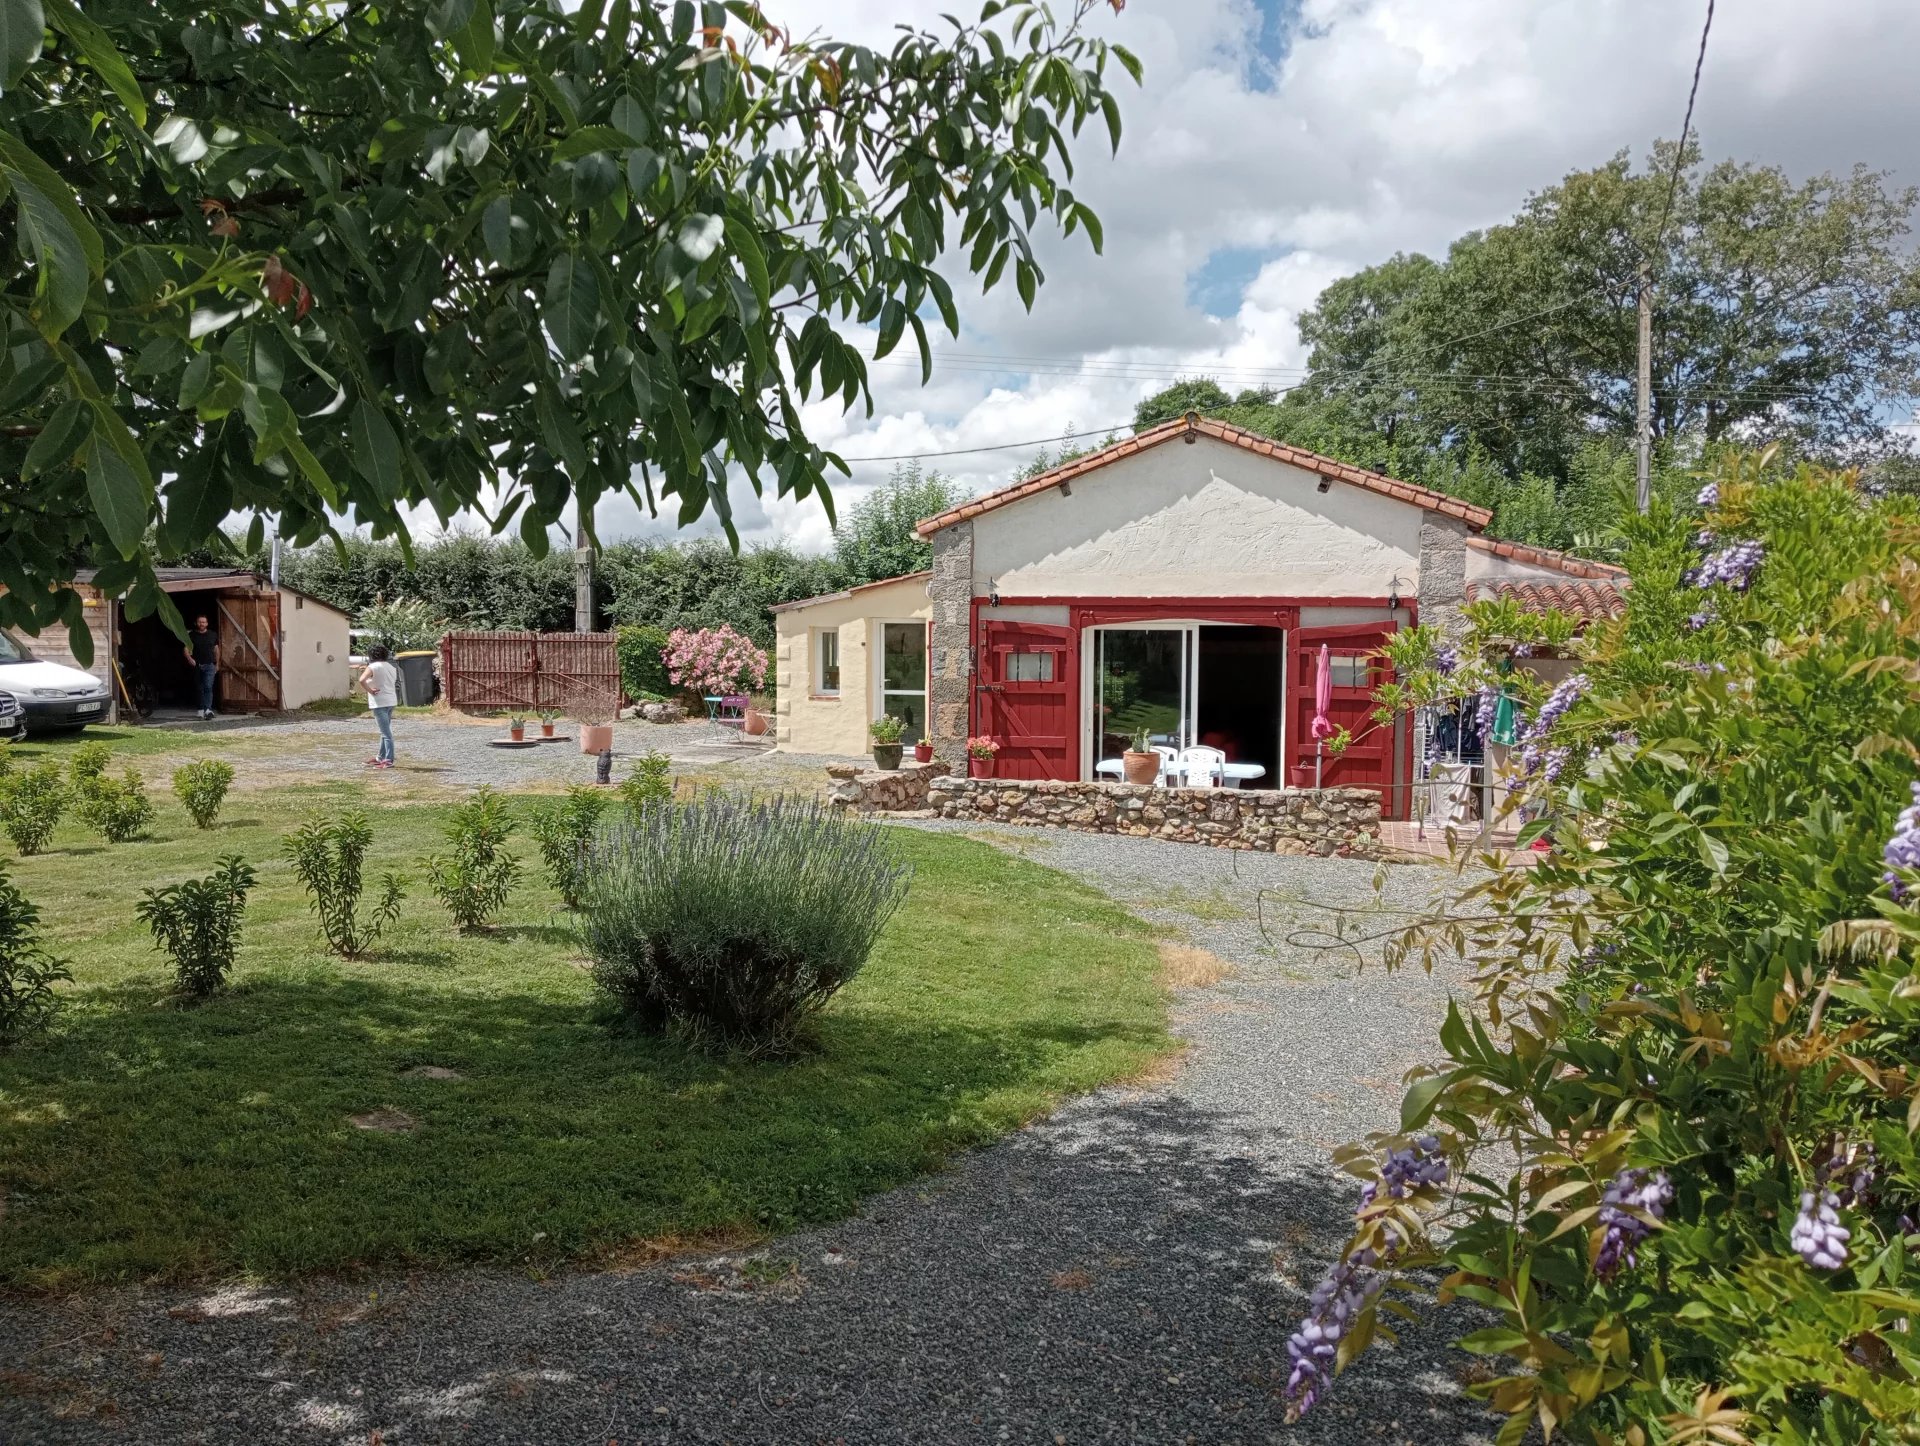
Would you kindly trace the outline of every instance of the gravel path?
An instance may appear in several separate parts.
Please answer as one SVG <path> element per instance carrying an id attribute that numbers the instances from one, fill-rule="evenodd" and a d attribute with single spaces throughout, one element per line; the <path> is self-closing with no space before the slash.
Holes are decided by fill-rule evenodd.
<path id="1" fill-rule="evenodd" d="M 495 1270 L 197 1292 L 124 1290 L 57 1303 L 0 1301 L 0 1440 L 28 1442 L 385 1443 L 1001 1442 L 1482 1442 L 1492 1430 L 1456 1385 L 1466 1359 L 1413 1330 L 1399 1349 L 1375 1349 L 1298 1428 L 1281 1425 L 1286 1335 L 1341 1238 L 1355 1191 L 1327 1173 L 1330 1146 L 1393 1123 L 1399 1071 L 1425 1054 L 1445 998 L 1444 982 L 1383 975 L 1263 937 L 1255 912 L 1272 893 L 1357 905 L 1371 898 L 1371 865 L 1235 853 L 1150 841 L 1008 830 L 974 832 L 1088 879 L 1232 964 L 1228 978 L 1176 994 L 1175 1024 L 1192 1047 L 1169 1081 L 1094 1094 L 941 1175 L 873 1200 L 857 1219 L 784 1237 L 746 1256 L 692 1256 L 623 1274 L 571 1274 L 538 1281 Z M 1389 897 L 1417 901 L 1441 875 L 1418 866 L 1390 871 Z"/>

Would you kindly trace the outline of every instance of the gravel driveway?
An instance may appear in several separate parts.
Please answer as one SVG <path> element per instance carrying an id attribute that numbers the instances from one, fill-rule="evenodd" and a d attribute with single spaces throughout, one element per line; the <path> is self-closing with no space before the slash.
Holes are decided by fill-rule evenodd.
<path id="1" fill-rule="evenodd" d="M 874 1199 L 857 1219 L 781 1238 L 745 1256 L 691 1255 L 622 1274 L 564 1274 L 540 1282 L 502 1270 L 316 1281 L 288 1287 L 108 1292 L 57 1303 L 0 1301 L 0 1440 L 11 1442 L 405 1443 L 980 1442 L 1481 1442 L 1492 1429 L 1456 1384 L 1467 1360 L 1415 1329 L 1398 1349 L 1376 1348 L 1299 1427 L 1281 1425 L 1286 1336 L 1340 1239 L 1355 1191 L 1326 1168 L 1329 1147 L 1394 1122 L 1399 1071 L 1426 1054 L 1445 999 L 1445 981 L 1353 973 L 1350 963 L 1264 939 L 1254 914 L 1264 890 L 1355 904 L 1371 898 L 1372 865 L 1235 853 L 1152 841 L 1006 829 L 974 832 L 1086 878 L 1232 964 L 1229 977 L 1176 995 L 1175 1024 L 1191 1048 L 1167 1081 L 1103 1091 L 917 1185 Z M 1390 872 L 1390 897 L 1422 899 L 1440 871 L 1408 866 Z"/>

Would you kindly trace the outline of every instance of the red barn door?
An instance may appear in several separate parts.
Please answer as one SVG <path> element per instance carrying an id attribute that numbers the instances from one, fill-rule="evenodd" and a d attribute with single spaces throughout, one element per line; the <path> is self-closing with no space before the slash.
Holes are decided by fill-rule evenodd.
<path id="1" fill-rule="evenodd" d="M 1078 777 L 1078 637 L 1072 628 L 1036 624 L 983 620 L 976 666 L 974 732 L 995 738 L 1002 745 L 995 762 L 994 775 L 1002 778 L 1071 780 Z"/>
<path id="2" fill-rule="evenodd" d="M 1336 727 L 1345 727 L 1355 739 L 1343 754 L 1324 757 L 1320 776 L 1323 787 L 1371 787 L 1382 793 L 1383 818 L 1405 817 L 1407 789 L 1399 787 L 1395 727 L 1373 722 L 1373 689 L 1392 678 L 1390 664 L 1373 654 L 1398 626 L 1393 622 L 1297 629 L 1291 633 L 1289 748 L 1292 763 L 1310 766 L 1315 763 L 1315 742 L 1310 731 L 1321 645 L 1328 646 L 1332 677 L 1329 717 Z"/>

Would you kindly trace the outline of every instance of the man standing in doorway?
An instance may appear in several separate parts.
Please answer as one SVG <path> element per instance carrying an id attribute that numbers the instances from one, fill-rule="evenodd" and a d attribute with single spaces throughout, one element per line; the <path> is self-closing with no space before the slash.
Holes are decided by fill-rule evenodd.
<path id="1" fill-rule="evenodd" d="M 216 683 L 220 664 L 220 647 L 217 635 L 209 630 L 209 619 L 203 614 L 195 618 L 184 655 L 197 668 L 199 684 L 199 718 L 210 721 L 214 716 Z"/>

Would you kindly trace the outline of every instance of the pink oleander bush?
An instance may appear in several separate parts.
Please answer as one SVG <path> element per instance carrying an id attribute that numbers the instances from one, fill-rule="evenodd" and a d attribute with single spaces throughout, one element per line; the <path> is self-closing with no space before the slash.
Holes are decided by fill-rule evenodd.
<path id="1" fill-rule="evenodd" d="M 1576 642 L 1581 672 L 1529 703 L 1524 736 L 1539 756 L 1522 783 L 1547 804 L 1552 851 L 1530 869 L 1494 859 L 1408 916 L 1337 914 L 1328 943 L 1381 955 L 1388 968 L 1456 959 L 1467 967 L 1432 1057 L 1409 1075 L 1399 1128 L 1337 1157 L 1360 1180 L 1354 1232 L 1290 1340 L 1289 1415 L 1314 1409 L 1393 1318 L 1431 1291 L 1484 1308 L 1458 1344 L 1489 1359 L 1472 1391 L 1507 1416 L 1501 1446 L 1554 1437 L 1598 1445 L 1891 1443 L 1920 1441 L 1920 1153 L 1920 846 L 1920 512 L 1911 498 L 1875 499 L 1850 475 L 1763 456 L 1729 458 L 1694 510 L 1659 506 L 1627 528 L 1628 609 Z M 1506 619 L 1485 611 L 1459 636 L 1398 643 L 1402 690 L 1416 697 L 1477 663 Z"/>
<path id="2" fill-rule="evenodd" d="M 765 686 L 768 666 L 767 656 L 753 641 L 728 625 L 709 629 L 676 629 L 670 632 L 662 657 L 671 684 L 706 695 L 732 695 L 756 692 Z"/>

